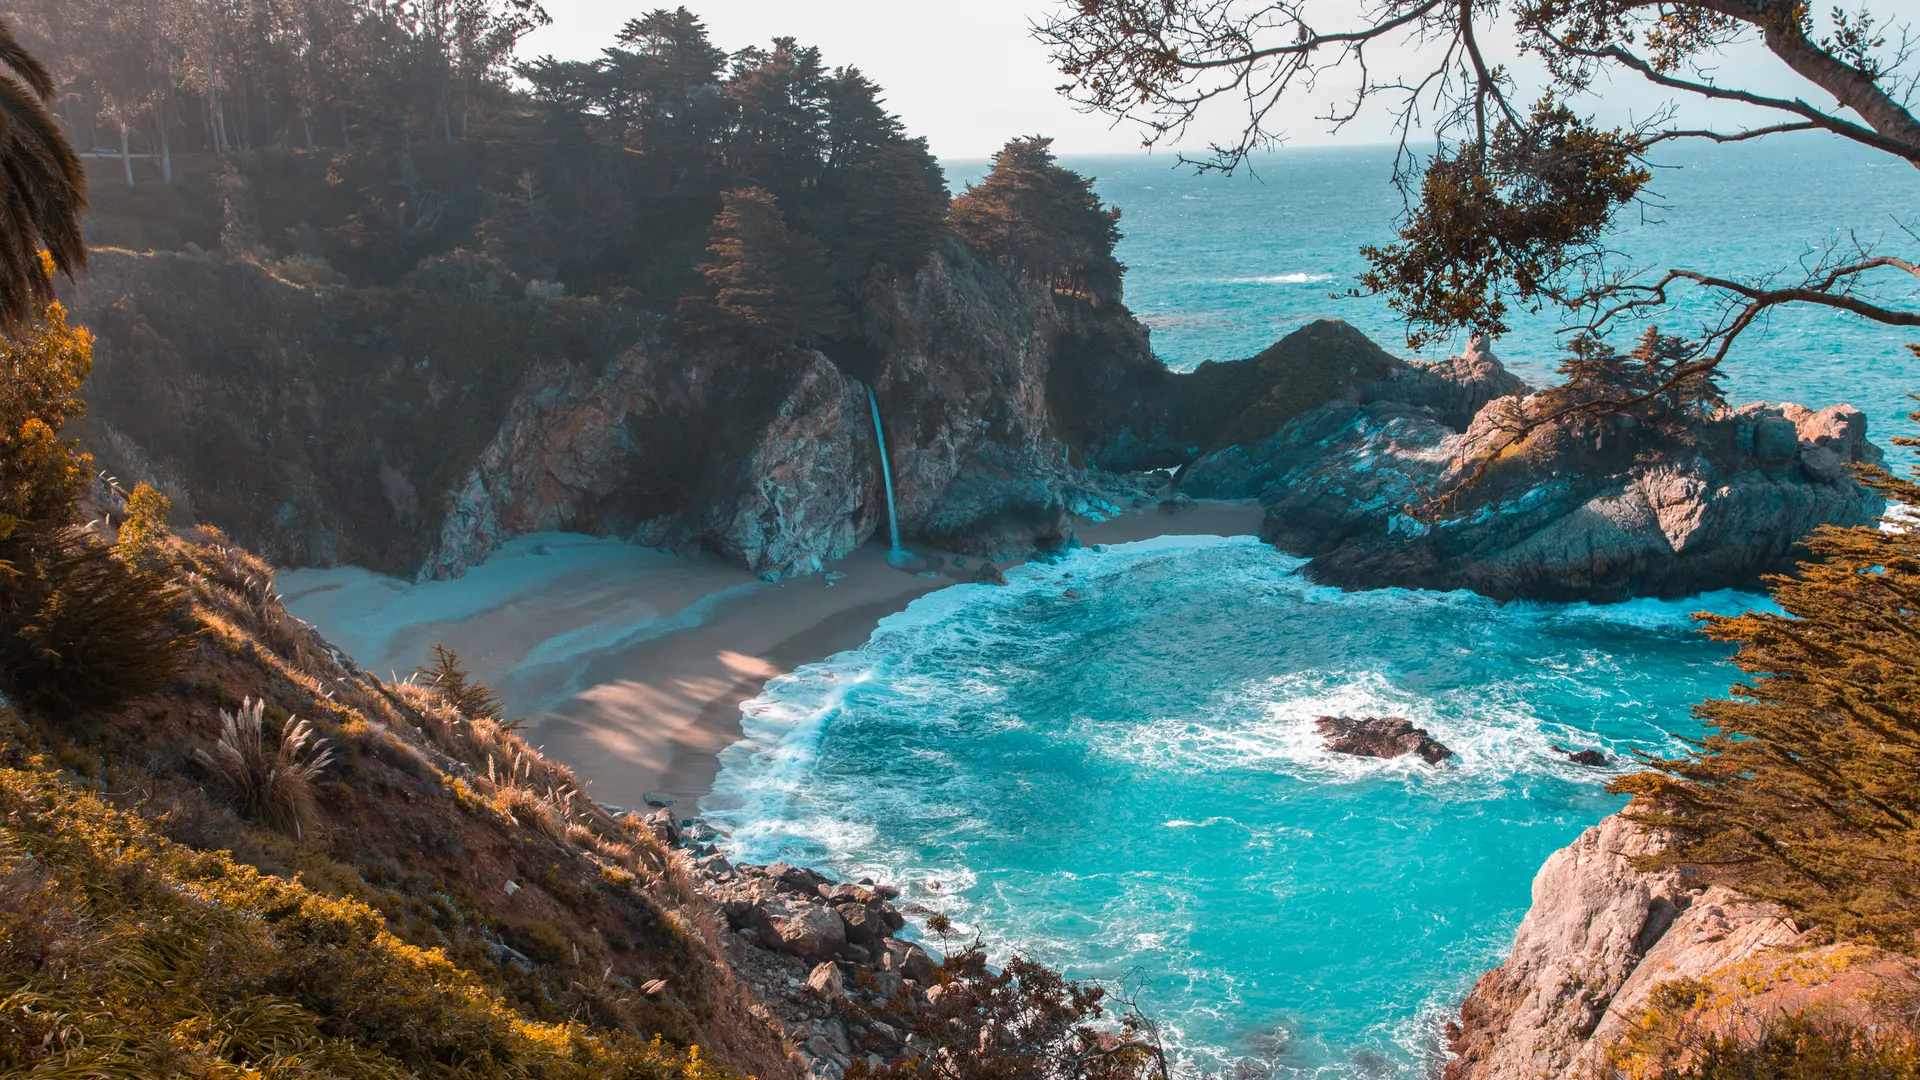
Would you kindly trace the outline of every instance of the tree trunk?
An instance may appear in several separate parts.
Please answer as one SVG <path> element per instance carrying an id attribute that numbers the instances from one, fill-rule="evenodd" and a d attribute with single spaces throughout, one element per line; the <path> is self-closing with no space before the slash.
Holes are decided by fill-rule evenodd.
<path id="1" fill-rule="evenodd" d="M 164 84 L 155 97 L 154 116 L 156 124 L 157 139 L 155 143 L 163 185 L 171 186 L 172 180 L 167 108 L 168 96 Z"/>
<path id="2" fill-rule="evenodd" d="M 131 163 L 129 140 L 129 125 L 123 120 L 119 124 L 120 136 L 120 155 L 126 185 L 130 187 L 136 185 Z"/>
<path id="3" fill-rule="evenodd" d="M 310 110 L 305 110 L 302 119 L 306 151 L 310 155 L 315 151 L 312 118 Z"/>

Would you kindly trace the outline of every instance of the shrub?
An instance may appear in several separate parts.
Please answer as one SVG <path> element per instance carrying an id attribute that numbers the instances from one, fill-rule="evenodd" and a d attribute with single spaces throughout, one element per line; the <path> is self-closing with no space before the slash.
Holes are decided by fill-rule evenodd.
<path id="1" fill-rule="evenodd" d="M 432 645 L 433 657 L 429 664 L 418 667 L 414 674 L 419 683 L 438 695 L 444 702 L 470 720 L 480 719 L 501 720 L 502 703 L 492 689 L 474 679 L 469 670 L 461 666 L 458 653 L 441 643 Z M 516 730 L 519 724 L 515 722 L 501 725 L 506 731 Z"/>
<path id="2" fill-rule="evenodd" d="M 223 731 L 211 752 L 196 749 L 194 758 L 220 778 L 237 808 L 250 816 L 302 838 L 315 817 L 314 788 L 318 777 L 332 760 L 332 749 L 314 734 L 308 721 L 290 719 L 273 748 L 269 749 L 264 722 L 264 700 L 247 699 L 238 712 L 222 711 Z"/>
<path id="3" fill-rule="evenodd" d="M 24 768 L 0 768 L 0 1073 L 11 1076 L 178 1076 L 473 1077 L 494 1080 L 733 1080 L 703 1053 L 573 1024 L 529 1020 L 438 949 L 410 946 L 391 934 L 377 910 L 239 865 L 224 851 L 197 851 L 161 841 L 146 822 L 57 780 L 45 758 L 9 753 Z"/>
<path id="4" fill-rule="evenodd" d="M 0 546 L 9 566 L 0 569 L 0 685 L 33 709 L 64 715 L 105 708 L 159 692 L 178 670 L 192 639 L 177 624 L 181 593 L 164 573 L 127 563 L 82 528 L 22 529 Z"/>
<path id="5" fill-rule="evenodd" d="M 1657 1047 L 1642 1045 L 1634 1056 L 1614 1055 L 1611 1074 L 1627 1080 L 1920 1080 L 1920 1048 L 1912 1038 L 1794 1015 L 1777 1018 L 1763 1025 L 1757 1035 L 1745 1037 L 1713 1032 L 1682 1032 Z"/>
<path id="6" fill-rule="evenodd" d="M 167 522 L 172 510 L 171 500 L 146 483 L 138 483 L 127 499 L 125 514 L 118 530 L 118 546 L 122 557 L 137 565 L 153 567 L 166 565 L 165 542 L 170 535 Z"/>
<path id="7" fill-rule="evenodd" d="M 161 574 L 114 558 L 112 549 L 76 525 L 79 497 L 91 474 L 92 460 L 59 435 L 67 423 L 85 412 L 77 393 L 92 367 L 92 337 L 84 330 L 68 326 L 62 306 L 50 303 L 41 317 L 6 339 L 0 354 L 0 687 L 37 709 L 61 714 L 106 707 L 158 691 L 175 672 L 187 644 L 172 625 L 179 594 Z"/>

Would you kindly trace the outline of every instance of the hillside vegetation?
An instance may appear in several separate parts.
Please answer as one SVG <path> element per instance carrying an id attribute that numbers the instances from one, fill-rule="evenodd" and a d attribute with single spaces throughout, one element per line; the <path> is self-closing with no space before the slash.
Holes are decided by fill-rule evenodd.
<path id="1" fill-rule="evenodd" d="M 0 726 L 0 1060 L 11 1075 L 447 1075 L 518 1077 L 783 1075 L 786 1053 L 717 957 L 718 917 L 690 889 L 683 861 L 636 819 L 593 802 L 571 774 L 528 748 L 451 662 L 428 684 L 383 682 L 361 671 L 280 606 L 269 567 L 210 528 L 170 531 L 164 497 L 144 485 L 126 497 L 92 478 L 90 460 L 61 436 L 87 363 L 88 339 L 55 309 L 9 344 L 5 440 L 0 448 Z"/>

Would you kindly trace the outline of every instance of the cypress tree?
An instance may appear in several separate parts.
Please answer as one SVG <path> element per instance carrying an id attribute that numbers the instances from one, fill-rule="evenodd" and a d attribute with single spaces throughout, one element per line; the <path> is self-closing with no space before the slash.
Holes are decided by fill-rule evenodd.
<path id="1" fill-rule="evenodd" d="M 1647 759 L 1648 771 L 1616 781 L 1611 790 L 1633 794 L 1632 819 L 1672 832 L 1675 845 L 1643 862 L 1649 868 L 1680 866 L 1759 899 L 1777 902 L 1795 918 L 1843 939 L 1861 938 L 1904 952 L 1920 950 L 1920 725 L 1920 534 L 1896 521 L 1887 527 L 1823 528 L 1806 541 L 1813 558 L 1791 575 L 1767 579 L 1781 612 L 1703 617 L 1707 636 L 1738 645 L 1735 661 L 1751 678 L 1694 710 L 1709 732 L 1678 757 Z M 1896 502 L 1920 506 L 1920 485 L 1862 468 L 1863 481 Z"/>
<path id="2" fill-rule="evenodd" d="M 1014 138 L 994 156 L 989 176 L 953 201 L 951 219 L 955 231 L 975 247 L 1017 273 L 1061 291 L 1085 295 L 1096 303 L 1119 299 L 1124 268 L 1112 254 L 1119 239 L 1119 209 L 1104 206 L 1093 190 L 1093 180 L 1057 164 L 1047 137 Z"/>
<path id="3" fill-rule="evenodd" d="M 763 346 L 777 346 L 831 338 L 842 320 L 842 312 L 834 302 L 825 249 L 814 236 L 789 230 L 773 195 L 760 187 L 726 192 L 724 208 L 710 226 L 709 261 L 698 268 L 704 286 L 681 303 L 682 314 L 694 331 Z"/>

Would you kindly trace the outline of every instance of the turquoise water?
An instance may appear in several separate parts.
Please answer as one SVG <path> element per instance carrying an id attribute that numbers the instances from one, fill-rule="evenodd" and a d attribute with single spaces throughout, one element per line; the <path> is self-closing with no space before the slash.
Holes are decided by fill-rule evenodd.
<path id="1" fill-rule="evenodd" d="M 1079 551 L 1056 565 L 1018 568 L 1009 587 L 959 586 L 933 594 L 883 622 L 868 645 L 775 682 L 744 710 L 747 740 L 722 754 L 723 774 L 704 807 L 737 857 L 795 861 L 902 884 L 908 901 L 948 913 L 964 930 L 1086 976 L 1134 985 L 1189 1071 L 1231 1069 L 1241 1076 L 1417 1076 L 1435 1059 L 1439 1025 L 1475 976 L 1498 961 L 1529 901 L 1529 882 L 1543 858 L 1621 803 L 1601 790 L 1611 771 L 1572 766 L 1549 747 L 1600 748 L 1611 756 L 1671 748 L 1670 732 L 1691 730 L 1687 706 L 1731 681 L 1725 650 L 1691 633 L 1690 610 L 1737 610 L 1759 599 L 1728 593 L 1681 603 L 1500 606 L 1466 593 L 1340 592 L 1305 583 L 1294 560 L 1248 538 L 1191 538 Z M 1311 726 L 1318 714 L 1408 716 L 1457 751 L 1447 767 L 1356 759 L 1324 752 Z"/>
<path id="2" fill-rule="evenodd" d="M 1195 176 L 1165 156 L 1066 158 L 1064 163 L 1095 177 L 1101 197 L 1122 208 L 1120 258 L 1127 266 L 1127 302 L 1152 329 L 1156 352 L 1176 369 L 1250 356 L 1314 317 L 1345 318 L 1396 354 L 1407 356 L 1404 328 L 1379 298 L 1337 298 L 1365 267 L 1359 245 L 1391 242 L 1402 199 L 1390 183 L 1391 147 L 1286 150 L 1255 161 L 1255 176 Z M 1891 239 L 1897 251 L 1913 248 L 1898 226 L 1912 223 L 1920 179 L 1911 166 L 1826 135 L 1803 135 L 1728 146 L 1674 148 L 1660 157 L 1650 206 L 1628 212 L 1610 245 L 1631 265 L 1692 268 L 1736 277 L 1776 271 L 1851 233 L 1864 241 Z M 1905 395 L 1920 389 L 1920 369 L 1902 345 L 1920 336 L 1815 308 L 1783 308 L 1745 335 L 1726 368 L 1735 401 L 1787 399 L 1818 406 L 1846 400 L 1866 411 L 1882 444 L 1889 433 L 1920 434 L 1904 415 L 1915 406 Z M 1513 318 L 1515 332 L 1495 346 L 1498 355 L 1524 377 L 1539 384 L 1556 366 L 1563 322 L 1550 311 Z M 1660 322 L 1667 333 L 1686 333 L 1710 313 L 1697 294 Z M 985 162 L 955 162 L 948 169 L 955 190 L 984 173 Z M 1885 296 L 1915 304 L 1915 283 L 1895 275 Z M 1451 350 L 1437 345 L 1428 358 Z"/>
<path id="3" fill-rule="evenodd" d="M 1184 1069 L 1258 1078 L 1422 1076 L 1439 1059 L 1439 1028 L 1474 978 L 1504 956 L 1542 859 L 1622 803 L 1601 790 L 1614 771 L 1573 767 L 1549 747 L 1661 752 L 1694 727 L 1688 708 L 1736 679 L 1725 650 L 1691 632 L 1694 609 L 1737 610 L 1763 600 L 1731 593 L 1677 603 L 1499 606 L 1471 595 L 1384 591 L 1346 595 L 1305 583 L 1294 560 L 1246 538 L 1133 545 L 1015 571 L 1010 588 L 948 588 L 883 623 L 867 647 L 797 671 L 744 708 L 748 740 L 728 751 L 708 811 L 738 856 L 786 859 L 901 883 L 909 900 L 946 913 L 1004 953 L 1018 949 L 1077 975 L 1137 985 L 1142 1006 L 1163 1025 Z M 1129 303 L 1153 329 L 1156 352 L 1175 369 L 1251 355 L 1313 317 L 1342 317 L 1405 356 L 1403 332 L 1381 300 L 1334 298 L 1362 268 L 1358 246 L 1390 239 L 1399 203 L 1388 149 L 1288 151 L 1259 163 L 1260 179 L 1197 177 L 1160 158 L 1071 159 L 1123 213 Z M 1853 228 L 1864 238 L 1899 234 L 1916 182 L 1911 169 L 1830 139 L 1813 137 L 1671 155 L 1655 183 L 1663 207 L 1619 230 L 1614 246 L 1637 262 L 1750 274 L 1789 265 Z M 1727 368 L 1731 398 L 1853 403 L 1869 413 L 1876 438 L 1918 432 L 1904 417 L 1920 377 L 1902 344 L 1914 336 L 1818 310 L 1783 310 L 1748 335 Z M 1320 714 L 1408 716 L 1458 752 L 1445 768 L 1338 757 L 1322 750 L 1311 723 Z M 1525 378 L 1543 382 L 1557 361 L 1560 320 L 1526 315 L 1495 351 Z M 1662 319 L 1670 334 L 1709 314 L 1695 302 Z M 956 184 L 979 176 L 983 162 L 951 166 Z"/>

